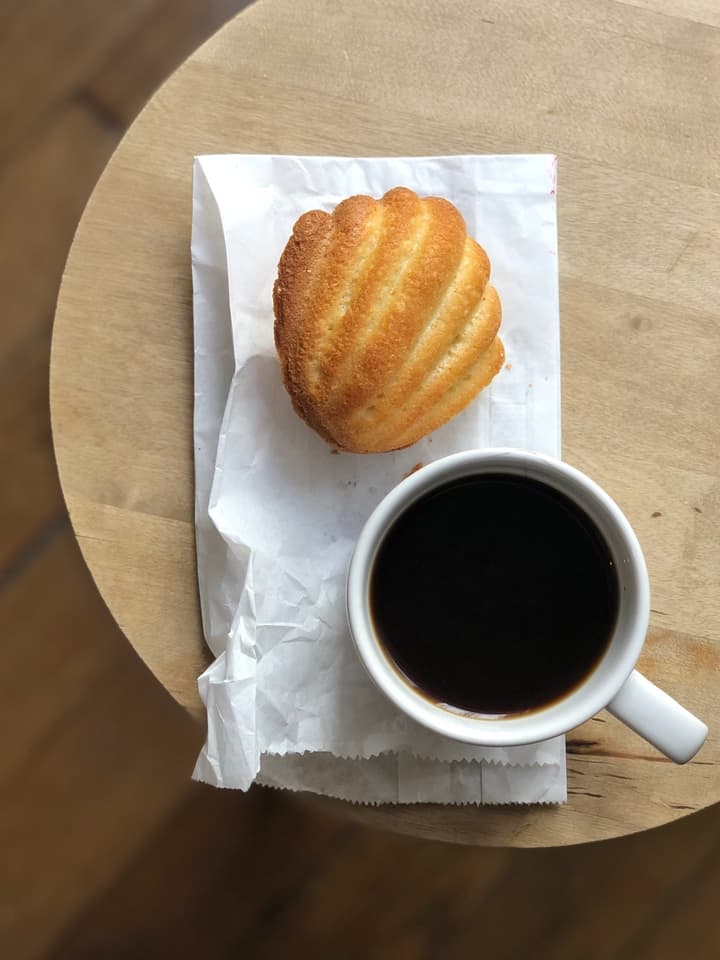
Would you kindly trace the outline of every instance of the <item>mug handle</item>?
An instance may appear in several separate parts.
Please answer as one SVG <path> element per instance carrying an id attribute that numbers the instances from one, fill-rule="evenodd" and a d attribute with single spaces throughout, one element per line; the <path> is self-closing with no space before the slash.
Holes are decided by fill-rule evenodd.
<path id="1" fill-rule="evenodd" d="M 653 745 L 673 761 L 682 764 L 692 759 L 706 740 L 708 727 L 671 697 L 648 680 L 637 671 L 633 671 L 621 689 L 607 706 L 608 711 Z"/>

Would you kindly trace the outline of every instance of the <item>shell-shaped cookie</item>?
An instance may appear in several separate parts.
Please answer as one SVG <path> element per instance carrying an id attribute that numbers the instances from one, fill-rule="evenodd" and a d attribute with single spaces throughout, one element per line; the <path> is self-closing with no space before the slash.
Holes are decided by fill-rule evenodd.
<path id="1" fill-rule="evenodd" d="M 491 381 L 504 362 L 504 349 L 498 335 L 502 312 L 498 295 L 489 282 L 490 264 L 484 249 L 469 236 L 462 216 L 449 201 L 435 197 L 420 198 L 410 190 L 399 186 L 378 200 L 360 195 L 346 199 L 330 214 L 314 209 L 299 218 L 280 260 L 274 291 L 275 339 L 285 385 L 298 415 L 337 449 L 361 453 L 387 451 L 409 446 L 456 415 Z"/>

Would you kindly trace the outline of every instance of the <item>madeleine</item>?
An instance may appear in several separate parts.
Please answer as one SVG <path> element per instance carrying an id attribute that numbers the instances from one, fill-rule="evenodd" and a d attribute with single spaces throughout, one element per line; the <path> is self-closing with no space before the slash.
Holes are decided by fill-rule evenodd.
<path id="1" fill-rule="evenodd" d="M 435 197 L 420 198 L 410 189 L 396 187 L 379 200 L 358 194 L 342 201 L 331 214 L 314 209 L 300 217 L 280 259 L 274 291 L 275 340 L 286 388 L 298 415 L 326 441 L 341 450 L 361 453 L 384 452 L 408 446 L 461 412 L 492 379 L 504 363 L 504 348 L 498 336 L 502 310 L 497 292 L 489 282 L 490 264 L 484 249 L 468 235 L 463 217 L 449 201 Z"/>

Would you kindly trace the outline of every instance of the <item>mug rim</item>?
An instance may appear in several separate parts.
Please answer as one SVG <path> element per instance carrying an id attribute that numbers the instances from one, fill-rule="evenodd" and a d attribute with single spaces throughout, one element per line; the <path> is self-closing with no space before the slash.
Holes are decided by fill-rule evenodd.
<path id="1" fill-rule="evenodd" d="M 634 669 L 645 641 L 650 611 L 649 580 L 644 555 L 632 526 L 609 494 L 583 472 L 557 458 L 535 452 L 500 447 L 464 451 L 441 458 L 405 478 L 382 499 L 367 520 L 357 540 L 348 571 L 346 597 L 348 625 L 358 656 L 374 683 L 403 712 L 425 727 L 458 741 L 489 746 L 511 746 L 541 741 L 566 733 L 595 715 L 614 698 Z M 597 507 L 622 540 L 632 570 L 621 573 L 621 606 L 624 601 L 623 579 L 634 579 L 636 612 L 630 629 L 620 642 L 614 633 L 606 652 L 582 682 L 558 700 L 531 711 L 493 719 L 436 703 L 412 685 L 384 650 L 372 624 L 369 600 L 370 582 L 376 554 L 387 531 L 397 518 L 419 498 L 447 482 L 490 471 L 531 475 L 573 499 L 588 514 L 584 499 Z M 616 662 L 608 679 L 598 683 L 596 675 L 612 649 Z M 557 485 L 547 478 L 557 478 L 565 482 Z M 573 491 L 583 494 L 576 499 Z"/>

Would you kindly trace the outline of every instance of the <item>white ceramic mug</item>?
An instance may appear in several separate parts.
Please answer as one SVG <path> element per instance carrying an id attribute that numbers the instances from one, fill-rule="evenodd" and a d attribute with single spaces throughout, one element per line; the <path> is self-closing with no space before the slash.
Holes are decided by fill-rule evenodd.
<path id="1" fill-rule="evenodd" d="M 400 709 L 426 727 L 457 740 L 491 746 L 505 746 L 532 743 L 566 733 L 605 708 L 673 760 L 684 764 L 696 754 L 707 737 L 708 727 L 634 669 L 645 640 L 649 619 L 650 597 L 648 573 L 641 547 L 629 522 L 609 495 L 580 471 L 556 459 L 519 450 L 498 448 L 463 452 L 436 461 L 405 479 L 383 499 L 366 523 L 357 542 L 349 570 L 347 589 L 348 622 L 359 655 L 374 682 Z M 493 719 L 447 708 L 426 698 L 393 666 L 376 635 L 370 611 L 370 584 L 374 560 L 386 532 L 404 509 L 431 490 L 457 479 L 485 473 L 515 474 L 533 478 L 565 494 L 591 518 L 603 536 L 617 568 L 620 590 L 619 610 L 614 632 L 605 654 L 583 682 L 564 697 L 529 713 Z"/>

